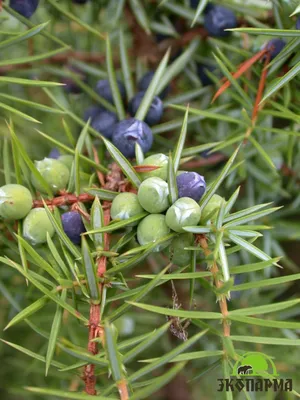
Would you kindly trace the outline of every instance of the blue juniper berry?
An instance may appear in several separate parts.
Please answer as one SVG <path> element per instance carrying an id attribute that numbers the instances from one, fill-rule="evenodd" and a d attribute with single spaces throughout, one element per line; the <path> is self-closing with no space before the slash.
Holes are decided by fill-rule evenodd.
<path id="1" fill-rule="evenodd" d="M 116 114 L 112 112 L 104 110 L 101 110 L 93 119 L 91 125 L 91 127 L 97 131 L 105 137 L 109 139 L 111 139 L 114 129 L 114 127 L 118 120 Z"/>
<path id="2" fill-rule="evenodd" d="M 286 43 L 284 40 L 277 38 L 273 39 L 272 39 L 263 46 L 263 48 L 271 50 L 270 51 L 270 60 L 274 59 L 283 49 L 285 47 Z"/>
<path id="3" fill-rule="evenodd" d="M 204 21 L 204 26 L 210 36 L 217 37 L 224 37 L 229 36 L 230 32 L 224 30 L 231 28 L 236 28 L 238 23 L 235 14 L 230 10 L 224 7 L 220 6 L 210 6 L 205 10 Z"/>
<path id="4" fill-rule="evenodd" d="M 161 119 L 163 112 L 163 104 L 161 100 L 157 95 L 153 99 L 149 109 L 145 118 L 145 122 L 150 126 L 157 124 Z M 139 92 L 131 99 L 128 105 L 128 111 L 131 116 L 135 115 L 144 97 L 145 93 L 146 92 Z"/>
<path id="5" fill-rule="evenodd" d="M 72 78 L 73 77 L 64 77 L 62 82 L 65 84 L 64 89 L 67 93 L 76 94 L 78 94 L 82 92 L 82 90 Z M 73 66 L 68 66 L 67 69 L 71 71 L 73 73 L 79 76 L 77 77 L 84 82 L 88 81 L 86 77 L 81 70 Z"/>
<path id="6" fill-rule="evenodd" d="M 150 84 L 152 80 L 154 75 L 154 71 L 149 71 L 139 80 L 138 85 L 138 89 L 140 92 L 145 91 L 146 91 Z M 158 95 L 161 99 L 164 99 L 168 94 L 170 90 L 170 86 L 169 85 L 161 91 Z"/>
<path id="7" fill-rule="evenodd" d="M 81 242 L 81 234 L 85 232 L 86 230 L 81 217 L 80 213 L 76 211 L 70 211 L 65 213 L 61 215 L 63 229 L 66 234 L 73 243 L 79 245 Z"/>
<path id="8" fill-rule="evenodd" d="M 148 152 L 151 148 L 153 141 L 153 134 L 149 126 L 143 121 L 138 120 L 134 118 L 130 118 L 122 121 L 115 125 L 112 140 L 113 144 L 122 152 L 125 157 L 132 158 L 135 156 L 135 144 L 138 143 L 141 147 L 144 153 Z"/>
<path id="9" fill-rule="evenodd" d="M 99 80 L 96 85 L 96 86 L 95 90 L 97 94 L 112 104 L 114 103 L 113 96 L 109 81 L 107 80 Z M 125 100 L 126 96 L 126 92 L 124 84 L 119 80 L 117 82 L 120 94 L 123 101 Z"/>
<path id="10" fill-rule="evenodd" d="M 91 118 L 91 123 L 95 117 L 102 111 L 104 110 L 101 106 L 95 105 L 88 107 L 84 112 L 83 116 L 83 120 L 87 122 L 89 118 L 90 120 Z"/>
<path id="11" fill-rule="evenodd" d="M 213 82 L 209 76 L 207 74 L 206 70 L 210 71 L 211 72 L 215 70 L 215 67 L 214 67 L 210 65 L 201 64 L 197 64 L 197 71 L 199 79 L 200 79 L 203 86 L 208 86 L 212 84 L 213 84 Z"/>
<path id="12" fill-rule="evenodd" d="M 178 192 L 178 198 L 187 197 L 191 198 L 197 202 L 201 199 L 206 189 L 206 183 L 204 177 L 195 172 L 184 172 L 176 177 Z"/>
<path id="13" fill-rule="evenodd" d="M 60 156 L 61 155 L 59 150 L 57 148 L 53 148 L 50 152 L 48 156 L 48 158 L 54 159 L 58 159 Z"/>
<path id="14" fill-rule="evenodd" d="M 39 4 L 39 0 L 10 0 L 9 4 L 11 8 L 23 16 L 27 18 L 30 18 L 35 12 Z"/>

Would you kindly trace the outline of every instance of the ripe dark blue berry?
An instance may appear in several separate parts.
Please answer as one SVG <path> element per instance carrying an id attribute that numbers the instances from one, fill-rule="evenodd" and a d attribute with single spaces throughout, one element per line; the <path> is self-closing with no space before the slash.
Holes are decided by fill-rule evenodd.
<path id="1" fill-rule="evenodd" d="M 75 211 L 71 211 L 65 213 L 61 215 L 63 229 L 66 234 L 69 238 L 74 244 L 80 244 L 81 242 L 81 234 L 85 232 L 85 227 L 82 221 L 81 214 Z"/>
<path id="2" fill-rule="evenodd" d="M 300 30 L 300 16 L 299 16 L 296 21 L 296 29 Z"/>
<path id="3" fill-rule="evenodd" d="M 72 0 L 73 3 L 78 4 L 84 4 L 88 2 L 88 0 Z"/>
<path id="4" fill-rule="evenodd" d="M 210 71 L 210 72 L 214 71 L 215 67 L 209 65 L 199 64 L 197 66 L 197 72 L 203 86 L 207 86 L 213 84 L 213 82 L 209 76 L 207 74 L 206 70 Z"/>
<path id="5" fill-rule="evenodd" d="M 109 81 L 107 80 L 99 80 L 96 85 L 95 91 L 102 97 L 109 102 L 113 104 L 114 103 L 113 96 Z M 120 81 L 118 80 L 117 82 L 120 94 L 123 101 L 125 100 L 126 96 L 126 92 L 124 84 Z"/>
<path id="6" fill-rule="evenodd" d="M 190 0 L 190 7 L 194 9 L 198 9 L 197 8 L 199 4 L 200 0 Z M 208 12 L 213 6 L 212 4 L 208 4 L 205 8 L 204 13 Z"/>
<path id="7" fill-rule="evenodd" d="M 163 104 L 161 100 L 158 96 L 155 96 L 152 102 L 145 118 L 145 122 L 150 126 L 157 124 L 161 119 L 163 112 Z M 135 115 L 142 101 L 145 94 L 145 92 L 139 92 L 132 98 L 128 105 L 128 111 L 131 116 Z"/>
<path id="8" fill-rule="evenodd" d="M 138 87 L 139 91 L 146 91 L 150 84 L 152 80 L 154 75 L 154 71 L 150 71 L 144 75 L 140 80 L 138 83 Z M 162 99 L 164 99 L 168 94 L 170 90 L 169 84 L 165 89 L 164 88 L 160 94 L 159 92 L 159 97 Z"/>
<path id="9" fill-rule="evenodd" d="M 39 0 L 10 0 L 10 4 L 9 4 L 11 8 L 23 16 L 27 18 L 29 18 L 33 15 L 37 8 L 39 3 Z"/>
<path id="10" fill-rule="evenodd" d="M 105 137 L 111 139 L 114 130 L 115 124 L 116 124 L 118 120 L 116 114 L 109 111 L 100 111 L 93 119 L 91 125 L 91 127 L 97 131 Z"/>
<path id="11" fill-rule="evenodd" d="M 233 28 L 237 28 L 237 20 L 235 14 L 230 10 L 221 6 L 214 6 L 207 9 L 205 13 L 204 18 L 204 26 L 208 32 L 209 35 L 215 37 L 224 37 L 229 36 L 230 32 L 224 30 L 226 29 Z"/>
<path id="12" fill-rule="evenodd" d="M 196 9 L 198 7 L 199 1 L 200 0 L 190 0 L 190 6 L 191 8 Z"/>
<path id="13" fill-rule="evenodd" d="M 64 89 L 67 93 L 78 94 L 82 92 L 82 90 L 71 77 L 64 77 L 62 81 L 63 84 L 64 82 Z M 83 73 L 82 71 L 77 68 L 69 65 L 67 69 L 78 76 L 78 78 L 84 82 L 86 82 L 86 77 Z"/>
<path id="14" fill-rule="evenodd" d="M 58 159 L 61 155 L 60 152 L 57 148 L 53 148 L 50 152 L 48 156 L 48 158 L 54 159 Z"/>
<path id="15" fill-rule="evenodd" d="M 202 176 L 195 172 L 184 172 L 176 177 L 177 184 L 178 190 L 178 198 L 187 197 L 191 198 L 197 202 L 199 202 L 204 193 L 206 188 L 206 184 L 203 176 Z"/>
<path id="16" fill-rule="evenodd" d="M 135 155 L 135 144 L 138 143 L 141 147 L 144 153 L 148 152 L 151 148 L 153 141 L 153 134 L 149 126 L 144 122 L 138 120 L 134 118 L 130 118 L 122 121 L 115 125 L 112 140 L 113 144 L 122 152 L 125 157 L 133 158 Z"/>
<path id="17" fill-rule="evenodd" d="M 91 106 L 86 109 L 83 115 L 83 120 L 87 122 L 89 118 L 90 120 L 91 118 L 91 122 L 102 110 L 103 112 L 103 108 L 101 106 L 97 106 L 93 105 L 95 106 Z"/>
<path id="18" fill-rule="evenodd" d="M 271 39 L 264 47 L 265 49 L 269 49 L 271 54 L 270 60 L 274 59 L 283 49 L 285 47 L 286 43 L 284 40 L 276 38 L 277 39 Z"/>

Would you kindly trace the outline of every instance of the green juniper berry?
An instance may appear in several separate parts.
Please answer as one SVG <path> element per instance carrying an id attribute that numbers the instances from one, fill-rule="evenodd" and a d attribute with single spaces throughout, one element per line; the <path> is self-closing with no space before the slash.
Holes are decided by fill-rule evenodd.
<path id="1" fill-rule="evenodd" d="M 66 165 L 58 160 L 49 158 L 45 158 L 39 161 L 35 161 L 35 165 L 37 169 L 46 181 L 50 186 L 53 192 L 53 193 L 57 193 L 61 190 L 65 189 L 67 185 L 69 180 L 70 172 Z M 44 193 L 44 188 L 34 174 L 32 174 L 31 179 L 33 184 L 37 191 Z"/>
<path id="2" fill-rule="evenodd" d="M 60 155 L 58 159 L 59 162 L 63 164 L 71 171 L 72 163 L 73 165 L 74 157 L 71 155 Z"/>
<path id="3" fill-rule="evenodd" d="M 169 227 L 171 229 L 176 232 L 184 233 L 184 227 L 198 225 L 201 215 L 201 210 L 199 206 L 196 201 L 191 198 L 187 197 L 182 197 L 175 202 L 168 210 L 166 214 L 166 223 Z"/>
<path id="4" fill-rule="evenodd" d="M 55 231 L 53 226 L 49 218 L 45 209 L 43 208 L 33 208 L 28 214 L 25 218 L 23 222 L 23 234 L 24 238 L 34 245 L 38 245 L 41 244 L 46 243 L 47 239 L 47 232 L 51 238 L 54 235 Z"/>
<path id="5" fill-rule="evenodd" d="M 24 218 L 28 214 L 32 207 L 33 199 L 31 194 L 29 190 L 25 187 L 21 185 L 17 184 L 8 184 L 0 187 L 0 218 L 16 220 Z"/>
<path id="6" fill-rule="evenodd" d="M 214 194 L 206 206 L 202 209 L 200 222 L 204 224 L 205 223 L 210 219 L 213 220 L 216 218 L 219 209 L 223 201 L 223 198 L 217 194 Z"/>
<path id="7" fill-rule="evenodd" d="M 154 242 L 166 236 L 170 233 L 170 230 L 166 223 L 166 217 L 162 214 L 151 214 L 144 218 L 139 224 L 137 230 L 137 239 L 140 245 L 146 245 Z M 167 246 L 166 244 L 162 244 L 156 246 L 153 251 L 158 252 Z"/>
<path id="8" fill-rule="evenodd" d="M 144 210 L 139 202 L 138 197 L 135 193 L 121 193 L 116 196 L 112 202 L 111 206 L 110 215 L 113 220 L 125 220 L 135 216 L 143 212 Z M 136 226 L 136 223 L 132 224 Z"/>
<path id="9" fill-rule="evenodd" d="M 138 198 L 139 202 L 144 209 L 149 212 L 154 214 L 158 213 L 163 212 L 169 207 L 169 192 L 168 185 L 165 181 L 160 178 L 156 177 L 150 177 L 142 182 L 139 188 L 138 193 Z"/>
<path id="10" fill-rule="evenodd" d="M 168 171 L 168 163 L 169 157 L 162 153 L 157 153 L 159 154 L 154 154 L 145 158 L 142 163 L 141 165 L 146 165 L 155 166 L 160 167 L 156 169 L 148 172 L 144 172 L 142 175 L 142 178 L 145 179 L 152 177 L 156 177 L 160 178 L 165 181 L 167 181 Z"/>
<path id="11" fill-rule="evenodd" d="M 185 250 L 185 248 L 190 247 L 193 245 L 194 237 L 193 239 L 193 234 L 189 233 L 182 233 L 173 239 L 171 243 L 165 251 L 168 256 L 173 263 L 179 266 L 184 266 L 188 265 L 191 261 L 192 253 L 193 252 L 189 250 Z"/>

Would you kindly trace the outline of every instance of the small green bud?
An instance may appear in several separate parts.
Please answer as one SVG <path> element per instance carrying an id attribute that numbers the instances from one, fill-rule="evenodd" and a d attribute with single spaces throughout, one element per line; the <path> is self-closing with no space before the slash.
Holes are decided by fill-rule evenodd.
<path id="1" fill-rule="evenodd" d="M 51 237 L 55 234 L 55 230 L 49 218 L 45 209 L 43 208 L 33 208 L 29 213 L 24 220 L 23 225 L 23 234 L 24 238 L 31 242 L 33 245 L 45 243 L 47 240 L 47 232 Z"/>
<path id="2" fill-rule="evenodd" d="M 55 159 L 45 158 L 40 161 L 35 161 L 35 165 L 38 170 L 43 177 L 50 186 L 54 194 L 59 192 L 60 190 L 65 189 L 68 183 L 70 173 L 68 168 L 65 164 Z M 40 183 L 32 173 L 31 179 L 33 184 L 37 191 L 42 192 L 44 191 Z"/>
<path id="3" fill-rule="evenodd" d="M 198 225 L 201 216 L 201 212 L 200 207 L 196 202 L 196 201 L 190 198 L 186 197 L 182 197 L 175 202 L 168 210 L 166 214 L 166 222 L 169 227 L 176 232 L 184 232 L 183 227 L 189 226 L 193 226 Z"/>
<path id="4" fill-rule="evenodd" d="M 144 218 L 139 224 L 137 230 L 137 238 L 140 245 L 145 245 L 154 242 L 159 239 L 169 234 L 170 230 L 165 221 L 165 216 L 161 214 L 151 214 Z M 156 253 L 166 247 L 166 245 L 158 245 L 154 250 Z"/>
<path id="5" fill-rule="evenodd" d="M 150 172 L 142 173 L 141 175 L 143 179 L 144 180 L 151 177 L 156 177 L 160 178 L 165 181 L 167 181 L 168 171 L 168 163 L 169 157 L 161 153 L 157 154 L 155 154 L 148 157 L 144 159 L 143 163 L 140 165 L 145 165 L 158 166 L 161 168 L 152 171 Z"/>
<path id="6" fill-rule="evenodd" d="M 111 218 L 114 220 L 118 219 L 125 220 L 130 218 L 143 212 L 144 211 L 138 200 L 137 194 L 132 193 L 119 193 L 114 199 L 111 206 Z M 137 223 L 133 224 L 136 225 Z"/>
<path id="7" fill-rule="evenodd" d="M 169 192 L 168 188 L 168 184 L 160 178 L 155 177 L 149 178 L 142 182 L 139 188 L 138 193 L 138 199 L 142 207 L 147 211 L 154 214 L 162 212 L 166 210 L 169 206 L 169 200 L 168 196 Z"/>
<path id="8" fill-rule="evenodd" d="M 28 214 L 32 207 L 33 200 L 30 191 L 25 187 L 21 185 L 17 184 L 8 184 L 0 187 L 0 216 L 5 219 L 11 219 L 16 220 L 24 218 Z"/>

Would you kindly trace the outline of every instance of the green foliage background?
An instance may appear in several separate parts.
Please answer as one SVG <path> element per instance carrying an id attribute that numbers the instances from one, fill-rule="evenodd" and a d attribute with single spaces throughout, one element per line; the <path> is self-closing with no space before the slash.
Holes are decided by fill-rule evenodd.
<path id="1" fill-rule="evenodd" d="M 237 215 L 218 215 L 219 228 L 227 222 L 250 216 L 247 221 L 259 226 L 240 229 L 242 244 L 234 248 L 234 236 L 225 238 L 231 249 L 226 255 L 230 271 L 239 266 L 243 279 L 236 288 L 231 279 L 225 290 L 240 294 L 229 301 L 229 311 L 235 310 L 231 322 L 231 338 L 224 338 L 215 290 L 205 275 L 207 259 L 198 250 L 193 263 L 182 272 L 199 272 L 186 277 L 174 267 L 164 276 L 159 274 L 168 263 L 162 253 L 151 253 L 148 257 L 140 250 L 142 260 L 134 265 L 132 256 L 128 258 L 128 270 L 113 277 L 113 287 L 107 289 L 104 317 L 116 326 L 106 325 L 107 338 L 115 338 L 114 329 L 118 329 L 118 349 L 114 343 L 100 357 L 97 373 L 99 395 L 118 397 L 116 389 L 110 386 L 122 376 L 129 382 L 135 398 L 151 398 L 153 392 L 158 399 L 191 399 L 232 398 L 231 394 L 216 393 L 216 379 L 228 376 L 237 356 L 247 351 L 261 351 L 273 357 L 281 377 L 294 378 L 294 393 L 234 394 L 235 399 L 291 399 L 299 395 L 299 258 L 298 251 L 300 232 L 299 216 L 300 124 L 299 110 L 300 104 L 300 31 L 294 30 L 295 18 L 300 9 L 297 1 L 227 1 L 225 5 L 236 12 L 243 25 L 227 39 L 204 38 L 199 28 L 203 23 L 204 0 L 196 11 L 189 8 L 189 1 L 154 1 L 130 0 L 92 1 L 85 6 L 74 6 L 71 1 L 44 0 L 30 21 L 19 16 L 5 4 L 0 16 L 0 85 L 0 152 L 1 156 L 0 183 L 15 182 L 18 164 L 26 185 L 30 169 L 26 154 L 32 160 L 43 159 L 53 147 L 67 146 L 62 151 L 84 153 L 92 159 L 91 142 L 96 143 L 103 167 L 107 168 L 112 160 L 105 150 L 105 144 L 82 119 L 83 110 L 93 103 L 104 101 L 91 90 L 98 79 L 129 76 L 132 80 L 127 81 L 127 93 L 131 93 L 142 73 L 160 65 L 155 93 L 172 80 L 172 92 L 164 103 L 165 111 L 163 121 L 152 129 L 155 136 L 153 152 L 172 152 L 182 164 L 195 161 L 195 170 L 205 176 L 212 194 L 216 191 L 227 200 L 241 187 L 231 212 L 241 212 Z M 84 324 L 48 299 L 40 310 L 2 333 L 0 337 L 14 345 L 0 344 L 1 361 L 0 376 L 3 399 L 59 399 L 68 391 L 83 392 L 82 369 L 61 370 L 78 363 L 80 367 L 88 361 L 87 346 L 88 331 Z M 30 280 L 28 286 L 22 274 L 27 260 L 31 270 L 53 282 L 41 264 L 38 253 L 55 271 L 53 253 L 45 246 L 32 253 L 23 242 L 9 242 L 6 232 L 12 226 L 2 223 L 0 234 L 1 259 L 0 272 L 0 327 L 2 331 L 10 320 L 44 295 Z M 255 126 L 251 126 L 251 115 L 263 66 L 261 62 L 254 63 L 250 74 L 233 81 L 231 87 L 211 105 L 211 100 L 223 76 L 235 71 L 240 64 L 255 54 L 270 37 L 284 37 L 290 45 L 271 62 L 264 92 L 264 101 Z M 174 281 L 182 308 L 176 316 L 193 319 L 188 331 L 191 342 L 182 342 L 169 333 L 165 324 L 172 298 L 170 276 Z M 80 68 L 88 76 L 80 95 L 67 95 L 62 86 L 54 84 L 72 76 L 66 65 Z M 210 75 L 216 85 L 203 88 L 196 72 L 196 61 L 218 66 L 216 73 Z M 211 233 L 210 247 L 223 273 L 227 267 L 218 247 L 223 240 L 210 225 L 204 233 Z M 79 167 L 86 172 L 80 182 L 74 173 L 74 189 L 83 191 L 94 182 L 88 165 L 77 157 Z M 53 363 L 45 377 L 45 358 L 54 317 L 61 320 L 60 329 L 50 339 L 54 354 L 47 359 Z M 54 243 L 61 254 L 73 262 L 81 251 L 55 238 Z M 183 53 L 166 67 L 161 59 L 170 43 L 175 48 L 183 43 Z M 89 306 L 81 292 L 76 303 L 68 289 L 68 303 L 72 310 L 78 306 L 84 318 L 88 318 Z M 249 127 L 253 128 L 249 141 L 240 147 L 230 169 L 226 171 L 226 162 L 242 142 Z M 172 37 L 158 46 L 155 40 L 156 32 Z M 151 366 L 139 380 L 132 379 L 146 364 Z M 173 23 L 179 17 L 184 31 L 178 34 Z M 159 357 L 162 365 L 139 362 Z M 193 32 L 193 40 L 180 41 L 188 31 Z M 50 60 L 54 54 L 69 55 L 59 61 Z M 169 352 L 177 350 L 178 358 L 171 364 L 174 355 L 167 358 Z M 206 149 L 213 149 L 208 159 L 200 154 Z M 129 306 L 126 300 L 149 305 L 145 306 Z M 144 290 L 155 277 L 158 286 Z M 97 62 L 89 62 L 88 54 L 97 54 Z M 214 155 L 222 152 L 221 162 L 214 163 Z M 19 271 L 7 261 L 6 257 L 19 264 Z M 262 235 L 246 235 L 245 231 L 261 231 Z M 277 206 L 285 206 L 273 212 L 261 212 Z M 166 379 L 166 389 L 158 379 L 162 374 Z M 273 265 L 281 255 L 281 269 Z M 37 387 L 35 395 L 23 387 Z M 137 348 L 143 334 L 144 349 Z M 143 116 L 147 107 L 146 102 L 139 112 Z M 186 133 L 184 150 L 179 150 Z M 122 115 L 122 109 L 117 107 L 118 116 Z M 254 207 L 269 202 L 264 208 Z M 99 191 L 99 199 L 107 200 Z M 147 103 L 152 100 L 148 92 Z M 163 307 L 159 311 L 151 306 Z M 18 156 L 14 163 L 13 154 Z"/>

